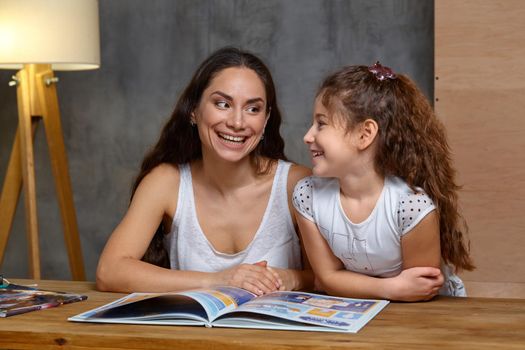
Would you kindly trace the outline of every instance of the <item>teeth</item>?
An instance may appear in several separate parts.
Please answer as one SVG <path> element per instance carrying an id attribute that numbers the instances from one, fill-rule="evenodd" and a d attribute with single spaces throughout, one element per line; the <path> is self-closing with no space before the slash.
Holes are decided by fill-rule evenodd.
<path id="1" fill-rule="evenodd" d="M 313 153 L 312 151 L 313 157 L 317 157 L 318 156 L 323 155 L 323 152 L 318 151 L 314 151 Z"/>
<path id="2" fill-rule="evenodd" d="M 219 135 L 220 137 L 229 141 L 238 142 L 243 142 L 245 139 L 245 137 L 237 136 L 233 136 L 225 134 L 219 133 Z"/>

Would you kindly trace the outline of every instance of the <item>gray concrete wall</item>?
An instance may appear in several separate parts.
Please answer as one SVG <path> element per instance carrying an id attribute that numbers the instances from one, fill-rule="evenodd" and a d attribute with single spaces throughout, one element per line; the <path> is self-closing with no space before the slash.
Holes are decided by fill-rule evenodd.
<path id="1" fill-rule="evenodd" d="M 293 160 L 308 165 L 308 155 L 301 139 L 310 122 L 313 97 L 317 86 L 326 74 L 346 64 L 369 64 L 379 60 L 397 71 L 410 74 L 428 96 L 433 96 L 433 1 L 411 0 L 332 0 L 153 0 L 103 0 L 100 4 L 102 66 L 99 70 L 82 72 L 57 72 L 60 79 L 58 89 L 66 146 L 87 276 L 93 280 L 99 255 L 109 235 L 126 211 L 132 182 L 144 153 L 155 141 L 164 122 L 168 118 L 178 96 L 199 63 L 214 50 L 226 45 L 240 46 L 261 56 L 273 73 L 284 118 L 282 132 L 285 138 L 287 155 Z M 70 275 L 43 129 L 39 129 L 35 140 L 39 223 L 43 279 L 69 279 Z M 4 177 L 17 123 L 16 91 L 6 86 L 13 71 L 0 71 L 0 182 Z M 28 277 L 23 199 L 19 205 L 1 271 L 7 277 Z"/>

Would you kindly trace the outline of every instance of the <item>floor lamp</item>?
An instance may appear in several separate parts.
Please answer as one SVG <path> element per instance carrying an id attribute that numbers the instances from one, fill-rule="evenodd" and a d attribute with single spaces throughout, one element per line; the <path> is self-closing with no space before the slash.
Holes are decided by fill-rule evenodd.
<path id="1" fill-rule="evenodd" d="M 85 274 L 80 242 L 60 118 L 56 86 L 58 79 L 54 75 L 53 70 L 78 70 L 95 69 L 100 66 L 98 8 L 98 0 L 0 0 L 0 69 L 19 69 L 10 85 L 16 86 L 19 122 L 0 198 L 0 265 L 2 262 L 18 201 L 22 187 L 24 191 L 27 236 L 29 251 L 29 265 L 32 278 L 41 279 L 38 226 L 37 219 L 33 142 L 37 127 L 42 121 L 44 126 L 61 215 L 72 278 L 76 280 L 85 280 Z"/>

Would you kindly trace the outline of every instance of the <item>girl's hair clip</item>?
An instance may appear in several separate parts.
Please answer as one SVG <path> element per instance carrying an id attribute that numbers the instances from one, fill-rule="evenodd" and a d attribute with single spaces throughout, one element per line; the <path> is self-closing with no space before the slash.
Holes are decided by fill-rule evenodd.
<path id="1" fill-rule="evenodd" d="M 397 78 L 396 74 L 388 67 L 381 65 L 378 60 L 374 65 L 368 67 L 368 70 L 375 76 L 377 80 L 382 81 L 386 79 L 392 79 L 392 80 Z"/>

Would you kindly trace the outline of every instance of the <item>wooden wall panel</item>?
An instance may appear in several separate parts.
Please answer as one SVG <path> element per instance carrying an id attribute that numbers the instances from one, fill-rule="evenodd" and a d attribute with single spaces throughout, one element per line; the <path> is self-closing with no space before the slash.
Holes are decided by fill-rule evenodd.
<path id="1" fill-rule="evenodd" d="M 435 0 L 435 110 L 446 125 L 460 184 L 464 186 L 460 196 L 464 214 L 469 224 L 473 257 L 478 268 L 473 272 L 462 273 L 463 278 L 471 288 L 471 295 L 525 296 L 525 58 L 525 0 L 470 0 L 466 1 L 446 0 Z"/>

